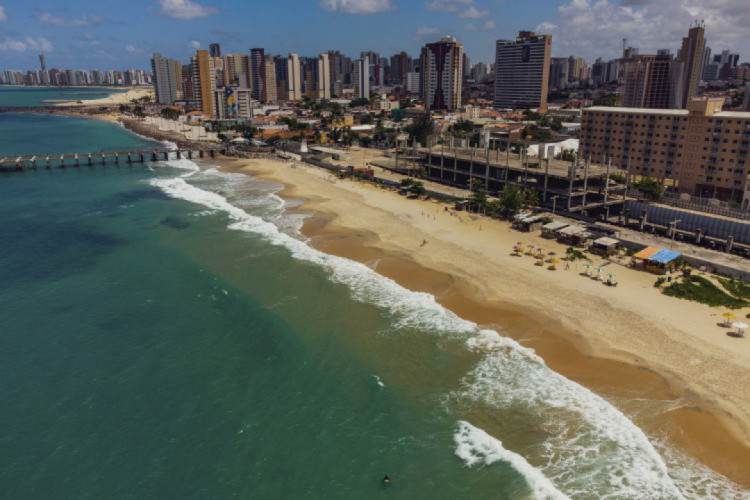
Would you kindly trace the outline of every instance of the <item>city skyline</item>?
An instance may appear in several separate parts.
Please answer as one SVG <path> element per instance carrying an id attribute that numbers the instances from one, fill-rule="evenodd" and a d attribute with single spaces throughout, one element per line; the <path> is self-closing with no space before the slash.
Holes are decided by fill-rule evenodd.
<path id="1" fill-rule="evenodd" d="M 389 54 L 405 51 L 414 57 L 424 44 L 448 35 L 458 38 L 473 62 L 493 62 L 496 39 L 513 39 L 520 29 L 553 35 L 552 56 L 576 55 L 592 62 L 596 57 L 611 58 L 620 57 L 623 38 L 643 53 L 654 53 L 663 47 L 677 52 L 687 24 L 696 18 L 705 20 L 708 43 L 715 51 L 731 49 L 734 53 L 742 49 L 743 25 L 747 26 L 749 16 L 739 0 L 708 0 L 671 2 L 669 8 L 653 0 L 566 0 L 540 0 L 534 9 L 495 0 L 430 0 L 415 2 L 400 0 L 318 0 L 301 10 L 297 1 L 281 0 L 271 5 L 232 5 L 225 0 L 137 0 L 124 6 L 116 3 L 99 8 L 107 15 L 85 10 L 83 2 L 72 1 L 62 8 L 48 0 L 41 0 L 20 5 L 0 0 L 0 52 L 5 66 L 24 70 L 38 65 L 37 54 L 46 53 L 48 67 L 149 69 L 150 54 L 154 52 L 185 61 L 198 48 L 207 49 L 209 44 L 216 41 L 231 52 L 249 52 L 251 47 L 264 47 L 267 53 L 310 55 L 338 49 L 353 55 L 368 50 Z M 142 12 L 137 23 L 131 21 L 134 12 Z"/>

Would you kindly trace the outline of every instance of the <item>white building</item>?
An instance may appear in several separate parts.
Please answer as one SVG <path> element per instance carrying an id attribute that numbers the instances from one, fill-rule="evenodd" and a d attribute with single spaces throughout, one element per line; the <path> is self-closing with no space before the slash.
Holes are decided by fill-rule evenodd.
<path id="1" fill-rule="evenodd" d="M 354 84 L 356 93 L 358 98 L 369 98 L 370 94 L 370 78 L 369 71 L 370 67 L 369 63 L 369 59 L 366 55 L 363 59 L 356 60 L 354 66 L 353 82 Z"/>

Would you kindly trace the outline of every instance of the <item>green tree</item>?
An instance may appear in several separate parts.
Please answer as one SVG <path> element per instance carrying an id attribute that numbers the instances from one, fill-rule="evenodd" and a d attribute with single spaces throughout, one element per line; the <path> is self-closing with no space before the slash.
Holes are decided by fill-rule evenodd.
<path id="1" fill-rule="evenodd" d="M 352 100 L 349 104 L 350 107 L 355 108 L 353 107 L 369 106 L 370 102 L 370 99 L 363 97 L 364 98 L 360 98 Z"/>
<path id="2" fill-rule="evenodd" d="M 499 198 L 490 203 L 490 210 L 494 215 L 498 215 L 503 217 L 509 219 L 516 215 L 524 208 L 530 208 L 536 205 L 538 201 L 538 196 L 535 190 L 531 189 L 523 189 L 517 185 L 507 184 L 500 194 Z"/>
<path id="3" fill-rule="evenodd" d="M 552 134 L 549 130 L 543 129 L 542 130 L 538 130 L 532 137 L 533 140 L 541 142 L 549 142 L 553 139 L 553 135 Z"/>
<path id="4" fill-rule="evenodd" d="M 556 154 L 555 159 L 571 162 L 576 159 L 576 151 L 573 149 L 563 149 L 561 152 Z"/>
<path id="5" fill-rule="evenodd" d="M 373 124 L 375 120 L 374 121 L 374 117 L 369 113 L 365 113 L 358 121 L 362 124 Z"/>
<path id="6" fill-rule="evenodd" d="M 371 137 L 367 136 L 360 136 L 358 140 L 360 146 L 367 148 L 371 145 L 372 141 Z"/>
<path id="7" fill-rule="evenodd" d="M 647 197 L 653 201 L 659 201 L 663 197 L 664 191 L 664 187 L 655 179 L 649 177 L 645 177 L 638 181 L 631 183 L 631 186 L 643 193 Z"/>
<path id="8" fill-rule="evenodd" d="M 488 204 L 488 195 L 484 187 L 484 182 L 480 179 L 474 178 L 469 183 L 469 187 L 471 194 L 469 198 L 469 202 L 474 206 L 478 208 L 487 208 Z"/>
<path id="9" fill-rule="evenodd" d="M 621 98 L 617 94 L 611 93 L 599 97 L 593 100 L 593 106 L 608 106 L 610 107 L 615 106 L 619 106 L 621 102 Z"/>
<path id="10" fill-rule="evenodd" d="M 413 181 L 411 185 L 407 188 L 410 194 L 416 196 L 421 196 L 426 194 L 426 189 L 421 181 Z"/>
<path id="11" fill-rule="evenodd" d="M 415 117 L 411 124 L 407 125 L 404 130 L 409 136 L 409 142 L 413 143 L 415 140 L 424 146 L 427 144 L 427 138 L 434 133 L 434 122 L 432 118 L 431 113 L 428 111 Z"/>

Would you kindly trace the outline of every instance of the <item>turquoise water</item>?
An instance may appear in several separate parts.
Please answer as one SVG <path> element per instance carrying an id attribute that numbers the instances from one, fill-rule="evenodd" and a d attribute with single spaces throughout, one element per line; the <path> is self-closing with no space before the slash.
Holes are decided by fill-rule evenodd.
<path id="1" fill-rule="evenodd" d="M 55 105 L 52 103 L 45 103 L 44 100 L 66 100 L 83 101 L 104 98 L 111 94 L 123 92 L 127 90 L 96 87 L 49 87 L 27 86 L 12 86 L 0 85 L 0 108 L 5 107 L 24 107 L 47 106 Z"/>
<path id="2" fill-rule="evenodd" d="M 429 295 L 409 292 L 366 266 L 314 251 L 298 233 L 303 216 L 285 214 L 285 203 L 273 194 L 279 186 L 242 175 L 219 173 L 213 165 L 174 160 L 145 166 L 100 167 L 0 174 L 0 240 L 5 244 L 0 269 L 0 494 L 4 498 L 563 498 L 636 497 L 665 498 L 739 495 L 734 485 L 642 432 L 610 403 L 547 369 L 534 354 L 502 336 L 461 320 L 441 308 Z M 0 115 L 0 126 L 16 135 L 0 134 L 0 151 L 29 152 L 25 143 L 41 129 L 88 127 L 89 147 L 150 148 L 153 144 L 112 124 L 46 116 Z M 44 146 L 51 152 L 72 147 L 77 138 L 44 134 Z M 393 479 L 388 487 L 379 482 L 385 473 Z"/>

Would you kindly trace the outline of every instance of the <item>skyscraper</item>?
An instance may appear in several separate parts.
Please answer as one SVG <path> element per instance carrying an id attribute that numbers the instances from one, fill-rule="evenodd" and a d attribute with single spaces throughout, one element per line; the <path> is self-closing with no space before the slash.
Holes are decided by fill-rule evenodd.
<path id="1" fill-rule="evenodd" d="M 278 101 L 276 77 L 275 64 L 272 58 L 269 56 L 264 60 L 265 71 L 264 69 L 265 78 L 262 102 L 273 103 Z"/>
<path id="2" fill-rule="evenodd" d="M 46 71 L 46 62 L 45 57 L 42 53 L 41 55 L 40 53 L 39 58 L 41 69 L 41 71 L 44 72 Z"/>
<path id="3" fill-rule="evenodd" d="M 318 61 L 317 82 L 317 94 L 318 99 L 331 99 L 331 85 L 330 66 L 329 53 L 324 53 L 319 55 Z"/>
<path id="4" fill-rule="evenodd" d="M 683 63 L 682 90 L 682 98 L 680 102 L 680 107 L 685 110 L 688 104 L 693 97 L 697 96 L 699 84 L 703 70 L 703 64 L 705 56 L 705 48 L 706 44 L 705 35 L 705 30 L 703 25 L 696 25 L 689 29 L 688 36 L 683 38 L 678 60 Z"/>
<path id="5" fill-rule="evenodd" d="M 298 54 L 294 53 L 290 53 L 287 62 L 287 74 L 288 78 L 287 85 L 287 89 L 288 99 L 292 101 L 298 101 L 302 99 L 301 79 L 300 72 L 301 68 Z"/>
<path id="6" fill-rule="evenodd" d="M 170 105 L 178 99 L 178 91 L 181 81 L 175 71 L 175 66 L 173 61 L 163 57 L 160 53 L 154 53 L 151 61 L 152 73 L 154 81 L 155 97 L 157 102 Z"/>
<path id="7" fill-rule="evenodd" d="M 370 67 L 370 63 L 369 59 L 366 55 L 364 58 L 355 61 L 354 68 L 353 81 L 358 98 L 370 98 L 370 77 L 369 73 Z"/>
<path id="8" fill-rule="evenodd" d="M 551 35 L 537 35 L 533 32 L 521 31 L 515 40 L 497 40 L 496 45 L 494 108 L 533 108 L 546 109 L 547 101 L 551 45 Z"/>
<path id="9" fill-rule="evenodd" d="M 455 110 L 461 106 L 463 74 L 463 44 L 452 37 L 443 37 L 437 42 L 425 45 L 423 68 L 423 98 L 425 102 L 425 108 L 431 110 Z"/>
<path id="10" fill-rule="evenodd" d="M 252 84 L 252 95 L 254 100 L 262 101 L 263 99 L 266 76 L 266 70 L 264 48 L 251 48 Z"/>
<path id="11" fill-rule="evenodd" d="M 677 109 L 681 108 L 683 104 L 684 63 L 674 60 L 669 52 L 663 52 L 658 55 L 639 55 L 634 59 L 624 62 L 624 73 L 623 106 L 634 108 Z"/>
<path id="12" fill-rule="evenodd" d="M 213 108 L 215 84 L 212 59 L 207 50 L 198 50 L 195 56 L 191 57 L 191 79 L 192 91 L 191 108 L 202 111 L 206 117 L 211 118 L 215 115 Z"/>
<path id="13" fill-rule="evenodd" d="M 209 53 L 210 57 L 221 57 L 220 43 L 211 43 L 209 46 Z"/>

